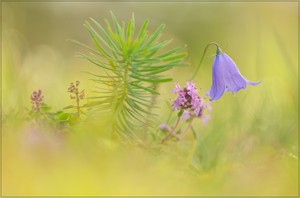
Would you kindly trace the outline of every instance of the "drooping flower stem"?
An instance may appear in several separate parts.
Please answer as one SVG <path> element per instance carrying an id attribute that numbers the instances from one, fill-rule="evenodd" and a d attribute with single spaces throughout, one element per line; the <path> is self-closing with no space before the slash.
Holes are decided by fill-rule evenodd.
<path id="1" fill-rule="evenodd" d="M 214 42 L 212 42 L 208 44 L 205 48 L 200 61 L 198 67 L 197 66 L 196 70 L 193 74 L 191 78 L 191 80 L 193 80 L 197 74 L 199 70 L 201 65 L 202 65 L 204 59 L 204 55 L 205 55 L 209 46 L 214 45 L 217 47 L 217 52 L 215 53 L 219 54 L 222 53 L 220 46 L 216 43 Z"/>
<path id="2" fill-rule="evenodd" d="M 178 117 L 178 118 L 175 125 L 172 129 L 161 142 L 161 144 L 162 144 L 166 143 L 164 142 L 171 138 L 174 134 L 175 130 L 177 127 L 180 121 L 180 118 L 182 117 Z"/>

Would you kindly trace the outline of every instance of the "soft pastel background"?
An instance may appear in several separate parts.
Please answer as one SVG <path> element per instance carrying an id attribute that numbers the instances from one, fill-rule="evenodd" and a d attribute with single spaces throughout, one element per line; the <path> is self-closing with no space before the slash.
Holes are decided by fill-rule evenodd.
<path id="1" fill-rule="evenodd" d="M 120 3 L 35 3 L 13 3 L 3 2 L 2 7 L 2 118 L 2 195 L 271 195 L 298 195 L 298 7 L 298 3 L 239 3 L 235 2 L 227 3 L 138 3 L 134 2 Z M 190 54 L 186 59 L 187 67 L 177 68 L 166 74 L 171 76 L 183 85 L 190 77 L 198 64 L 205 46 L 212 41 L 218 42 L 224 51 L 232 57 L 239 67 L 242 74 L 252 81 L 263 81 L 258 87 L 250 87 L 235 94 L 226 93 L 221 99 L 213 103 L 212 118 L 206 127 L 199 122 L 193 123 L 206 143 L 206 159 L 214 164 L 210 169 L 195 173 L 191 168 L 192 154 L 201 148 L 196 147 L 191 132 L 180 142 L 168 145 L 162 153 L 153 153 L 138 147 L 125 147 L 103 135 L 103 131 L 94 120 L 84 122 L 72 129 L 68 135 L 58 136 L 49 131 L 40 132 L 23 119 L 26 115 L 26 108 L 30 108 L 29 97 L 33 90 L 42 89 L 45 93 L 45 101 L 55 109 L 62 108 L 70 103 L 67 87 L 71 81 L 80 80 L 88 95 L 93 85 L 82 71 L 99 71 L 97 67 L 86 61 L 74 57 L 74 52 L 83 51 L 81 47 L 65 40 L 72 38 L 91 45 L 90 39 L 82 24 L 91 17 L 102 23 L 104 19 L 111 19 L 109 11 L 113 11 L 118 19 L 128 21 L 134 11 L 138 28 L 146 18 L 150 19 L 150 32 L 161 23 L 166 23 L 164 38 L 174 38 L 172 46 L 187 44 L 186 51 Z M 211 78 L 211 66 L 215 49 L 212 47 L 207 54 L 203 65 L 195 80 L 197 86 L 202 88 L 201 96 L 210 88 Z M 161 96 L 157 99 L 162 108 L 157 110 L 163 123 L 171 109 L 163 102 L 176 97 L 169 92 L 175 84 L 167 83 L 160 87 Z"/>

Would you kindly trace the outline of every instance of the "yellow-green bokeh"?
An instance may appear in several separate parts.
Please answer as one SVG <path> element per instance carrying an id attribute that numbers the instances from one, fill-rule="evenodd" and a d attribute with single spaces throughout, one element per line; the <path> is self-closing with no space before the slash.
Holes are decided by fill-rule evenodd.
<path id="1" fill-rule="evenodd" d="M 298 18 L 298 3 L 221 2 L 207 3 L 188 2 L 140 3 L 136 2 L 92 3 L 75 2 L 55 3 L 38 2 L 16 3 L 3 2 L 2 7 L 2 98 L 3 132 L 2 185 L 3 195 L 205 195 L 298 195 Z M 150 20 L 149 32 L 162 23 L 167 24 L 162 39 L 174 38 L 172 46 L 187 44 L 186 52 L 190 55 L 185 59 L 188 66 L 175 69 L 165 74 L 171 76 L 182 85 L 190 78 L 197 66 L 206 45 L 213 41 L 219 43 L 221 47 L 237 64 L 242 74 L 252 81 L 262 81 L 260 85 L 242 90 L 234 95 L 227 93 L 219 100 L 213 103 L 212 117 L 207 126 L 203 126 L 200 121 L 194 124 L 203 138 L 207 139 L 208 154 L 217 156 L 218 164 L 214 170 L 197 174 L 190 170 L 190 163 L 195 144 L 191 133 L 180 142 L 168 145 L 163 154 L 153 153 L 138 147 L 125 147 L 109 138 L 100 120 L 89 120 L 76 127 L 67 136 L 54 134 L 46 128 L 34 128 L 22 120 L 30 106 L 29 96 L 34 90 L 43 89 L 47 103 L 57 110 L 70 103 L 67 87 L 71 81 L 80 80 L 88 95 L 92 95 L 93 84 L 82 71 L 102 72 L 89 62 L 74 57 L 74 52 L 83 51 L 81 47 L 65 40 L 75 39 L 87 44 L 93 45 L 82 24 L 91 17 L 104 24 L 104 19 L 111 19 L 109 10 L 113 12 L 119 20 L 128 21 L 134 12 L 138 28 L 146 18 Z M 211 83 L 211 66 L 215 49 L 211 48 L 207 53 L 204 63 L 194 81 L 201 90 L 200 94 L 204 96 Z M 156 110 L 159 115 L 158 120 L 165 122 L 171 107 L 166 107 L 165 102 L 175 98 L 170 92 L 175 83 L 168 83 L 159 87 L 161 94 L 157 100 L 161 108 Z"/>

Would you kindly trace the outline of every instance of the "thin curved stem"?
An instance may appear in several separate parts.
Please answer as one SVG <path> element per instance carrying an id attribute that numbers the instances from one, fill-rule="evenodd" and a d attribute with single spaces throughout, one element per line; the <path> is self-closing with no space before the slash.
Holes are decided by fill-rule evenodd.
<path id="1" fill-rule="evenodd" d="M 172 129 L 161 142 L 161 144 L 164 144 L 165 142 L 166 141 L 172 136 L 179 123 L 180 119 L 180 118 L 179 116 L 175 125 Z"/>
<path id="2" fill-rule="evenodd" d="M 209 46 L 214 45 L 217 47 L 217 54 L 221 53 L 222 52 L 219 45 L 217 43 L 213 42 L 212 42 L 208 44 L 204 50 L 203 54 L 202 55 L 201 59 L 197 68 L 196 69 L 196 70 L 193 74 L 191 78 L 191 80 L 193 80 L 197 74 L 199 70 L 200 66 L 201 66 L 204 59 L 204 55 L 205 55 Z"/>
<path id="3" fill-rule="evenodd" d="M 192 120 L 193 121 L 195 117 L 194 116 L 192 117 L 191 118 L 188 124 L 188 125 L 182 133 L 181 132 L 180 138 L 182 138 L 187 131 L 188 131 L 192 124 Z"/>
<path id="4" fill-rule="evenodd" d="M 77 117 L 80 117 L 80 102 L 79 93 L 77 92 L 75 93 L 76 97 L 76 103 Z"/>

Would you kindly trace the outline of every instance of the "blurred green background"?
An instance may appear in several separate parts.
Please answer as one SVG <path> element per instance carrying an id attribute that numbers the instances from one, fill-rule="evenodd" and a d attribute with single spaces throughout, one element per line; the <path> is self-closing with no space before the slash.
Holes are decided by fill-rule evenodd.
<path id="1" fill-rule="evenodd" d="M 82 3 L 78 2 L 52 3 L 15 3 L 3 2 L 2 7 L 2 101 L 3 132 L 2 185 L 3 195 L 271 195 L 298 195 L 298 3 L 260 3 L 256 2 L 242 3 L 235 2 L 225 3 L 170 2 L 158 3 L 117 2 L 113 3 Z M 260 85 L 242 90 L 234 95 L 227 93 L 218 101 L 213 102 L 212 118 L 206 127 L 199 121 L 194 124 L 206 144 L 205 151 L 196 145 L 191 133 L 182 141 L 170 144 L 160 153 L 155 153 L 136 147 L 126 147 L 104 136 L 99 124 L 101 120 L 86 121 L 72 129 L 68 135 L 62 137 L 55 135 L 50 131 L 40 133 L 23 119 L 26 115 L 26 108 L 31 109 L 29 97 L 33 90 L 42 89 L 45 94 L 45 102 L 57 110 L 71 103 L 66 89 L 71 81 L 79 80 L 89 97 L 94 85 L 82 71 L 102 72 L 101 70 L 85 60 L 74 57 L 75 52 L 84 51 L 81 47 L 65 40 L 74 39 L 93 46 L 82 24 L 91 17 L 104 24 L 104 19 L 112 20 L 109 11 L 113 12 L 119 21 L 124 20 L 126 23 L 134 12 L 137 28 L 146 19 L 150 20 L 150 32 L 163 23 L 167 25 L 162 39 L 174 38 L 172 46 L 187 44 L 186 52 L 190 55 L 185 59 L 188 66 L 174 69 L 166 74 L 172 77 L 183 85 L 191 76 L 199 62 L 205 46 L 212 41 L 219 43 L 221 47 L 237 64 L 242 74 L 251 81 L 263 81 Z M 211 67 L 215 51 L 212 47 L 207 54 L 203 65 L 194 81 L 201 90 L 200 94 L 204 96 L 211 84 Z M 171 108 L 166 106 L 164 102 L 176 98 L 170 92 L 175 83 L 168 83 L 158 88 L 161 93 L 158 99 L 161 108 L 156 110 L 159 115 L 158 120 L 165 122 Z M 213 162 L 213 168 L 196 173 L 190 168 L 193 160 L 193 153 L 202 152 L 202 159 L 196 166 L 201 169 L 207 163 Z"/>

